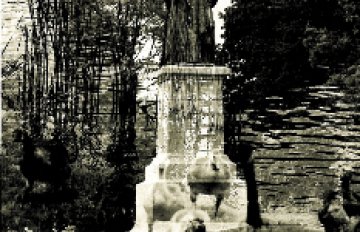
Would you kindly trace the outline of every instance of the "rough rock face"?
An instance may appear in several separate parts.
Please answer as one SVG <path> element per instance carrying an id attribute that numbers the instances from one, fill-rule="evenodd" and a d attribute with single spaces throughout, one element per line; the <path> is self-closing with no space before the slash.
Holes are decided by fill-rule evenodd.
<path id="1" fill-rule="evenodd" d="M 262 112 L 256 109 L 247 109 L 242 116 L 242 139 L 251 142 L 256 148 L 254 154 L 257 180 L 259 188 L 261 205 L 265 212 L 315 212 L 320 208 L 323 194 L 326 190 L 339 187 L 339 175 L 344 167 L 351 165 L 355 172 L 360 172 L 360 125 L 359 121 L 360 113 L 356 111 L 356 106 L 345 102 L 347 97 L 343 91 L 334 87 L 317 86 L 308 88 L 305 94 L 295 91 L 291 95 L 292 99 L 286 99 L 279 97 L 272 97 L 267 99 Z"/>

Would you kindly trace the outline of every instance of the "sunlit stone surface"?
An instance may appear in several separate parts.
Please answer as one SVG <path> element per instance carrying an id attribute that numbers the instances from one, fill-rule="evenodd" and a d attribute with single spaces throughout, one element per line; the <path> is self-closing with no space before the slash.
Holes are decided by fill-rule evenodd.
<path id="1" fill-rule="evenodd" d="M 215 66 L 169 65 L 162 68 L 159 75 L 158 110 L 157 147 L 157 155 L 145 171 L 145 181 L 137 186 L 137 206 L 136 225 L 132 231 L 185 231 L 187 223 L 195 218 L 201 218 L 204 222 L 208 231 L 223 231 L 239 227 L 240 224 L 244 224 L 246 213 L 246 190 L 244 182 L 236 178 L 236 167 L 223 152 L 223 125 L 222 80 L 231 73 L 228 68 Z M 221 194 L 225 197 L 220 206 L 217 216 L 215 218 L 215 204 L 216 196 Z M 197 193 L 196 206 L 190 200 L 190 191 Z"/>

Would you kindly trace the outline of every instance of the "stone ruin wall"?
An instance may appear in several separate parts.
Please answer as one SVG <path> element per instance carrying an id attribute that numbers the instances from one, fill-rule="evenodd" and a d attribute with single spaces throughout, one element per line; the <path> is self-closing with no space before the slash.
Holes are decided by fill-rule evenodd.
<path id="1" fill-rule="evenodd" d="M 337 88 L 321 86 L 308 88 L 306 96 L 298 98 L 300 93 L 294 92 L 291 105 L 286 105 L 287 99 L 273 97 L 267 99 L 267 105 L 264 112 L 255 115 L 253 109 L 246 110 L 242 116 L 243 122 L 243 139 L 252 142 L 256 147 L 254 155 L 261 204 L 266 211 L 280 210 L 298 212 L 307 212 L 316 211 L 322 206 L 322 197 L 325 191 L 338 187 L 339 182 L 338 175 L 341 171 L 340 166 L 352 166 L 356 172 L 360 172 L 360 115 L 355 104 L 346 103 L 346 94 Z"/>

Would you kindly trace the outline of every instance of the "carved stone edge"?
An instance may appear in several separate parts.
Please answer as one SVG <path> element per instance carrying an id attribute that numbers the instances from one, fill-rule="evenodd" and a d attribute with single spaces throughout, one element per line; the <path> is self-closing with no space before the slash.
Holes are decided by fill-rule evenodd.
<path id="1" fill-rule="evenodd" d="M 190 75 L 209 76 L 227 76 L 231 74 L 231 69 L 225 66 L 206 65 L 202 65 L 198 64 L 197 65 L 191 64 L 182 64 L 180 65 L 168 65 L 164 66 L 160 69 L 158 74 L 159 77 L 169 75 L 174 75 L 178 74 L 185 75 Z"/>

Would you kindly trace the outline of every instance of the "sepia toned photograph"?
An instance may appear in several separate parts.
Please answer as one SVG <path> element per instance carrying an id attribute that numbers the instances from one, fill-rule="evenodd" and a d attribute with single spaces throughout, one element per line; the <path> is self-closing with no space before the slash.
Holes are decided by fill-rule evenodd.
<path id="1" fill-rule="evenodd" d="M 0 231 L 10 232 L 360 232 L 360 1 L 352 0 L 1 0 L 0 146 Z"/>

